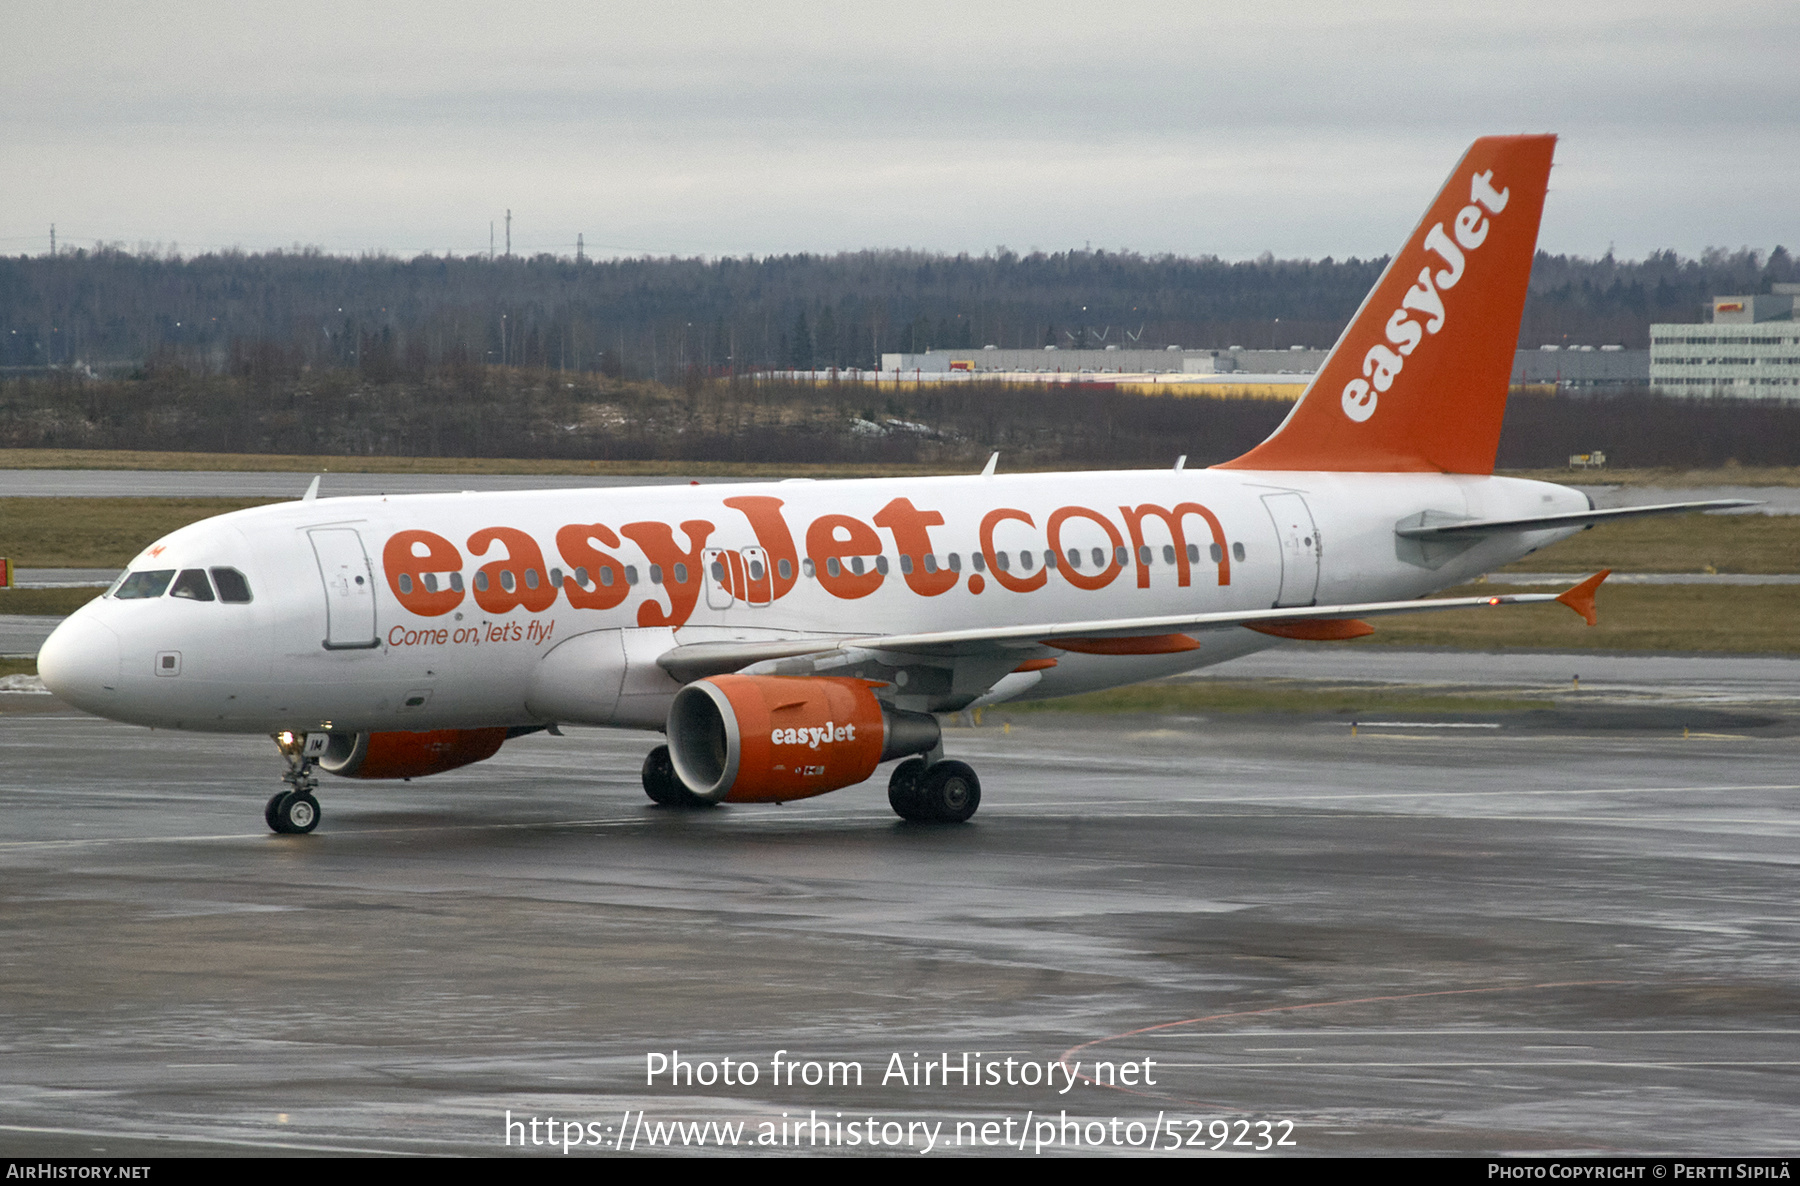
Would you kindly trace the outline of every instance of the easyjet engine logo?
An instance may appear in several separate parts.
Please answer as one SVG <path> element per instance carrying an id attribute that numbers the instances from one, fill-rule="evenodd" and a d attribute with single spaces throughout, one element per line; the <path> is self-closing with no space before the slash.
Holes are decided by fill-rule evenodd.
<path id="1" fill-rule="evenodd" d="M 817 749 L 822 744 L 854 742 L 856 725 L 852 724 L 838 725 L 828 719 L 822 727 L 776 728 L 771 731 L 771 743 L 775 745 L 805 745 L 811 749 Z"/>
<path id="2" fill-rule="evenodd" d="M 1491 169 L 1471 176 L 1471 200 L 1452 220 L 1453 234 L 1446 233 L 1443 222 L 1435 223 L 1422 241 L 1425 251 L 1436 254 L 1445 266 L 1437 271 L 1428 262 L 1384 325 L 1386 342 L 1372 345 L 1363 358 L 1362 376 L 1348 381 L 1342 393 L 1343 413 L 1355 422 L 1364 422 L 1374 415 L 1381 393 L 1388 391 L 1410 357 L 1427 335 L 1437 335 L 1447 322 L 1443 293 L 1455 287 L 1463 276 L 1466 260 L 1464 252 L 1475 252 L 1486 241 L 1490 228 L 1488 216 L 1501 214 L 1507 204 L 1510 190 L 1493 188 Z M 1424 321 L 1413 320 L 1412 313 L 1422 314 Z"/>

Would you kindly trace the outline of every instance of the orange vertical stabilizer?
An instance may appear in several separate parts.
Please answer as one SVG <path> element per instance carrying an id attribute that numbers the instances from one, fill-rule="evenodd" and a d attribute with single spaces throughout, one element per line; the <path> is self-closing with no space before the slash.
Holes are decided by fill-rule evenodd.
<path id="1" fill-rule="evenodd" d="M 1492 473 L 1556 138 L 1552 135 L 1482 137 L 1465 153 L 1421 222 L 1387 268 L 1286 420 L 1267 440 L 1220 469 Z"/>

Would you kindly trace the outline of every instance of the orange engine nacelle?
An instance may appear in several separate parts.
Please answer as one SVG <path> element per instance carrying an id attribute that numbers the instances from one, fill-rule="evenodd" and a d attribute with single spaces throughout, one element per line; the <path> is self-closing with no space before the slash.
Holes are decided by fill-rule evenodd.
<path id="1" fill-rule="evenodd" d="M 367 779 L 413 778 L 439 773 L 493 757 L 509 734 L 506 727 L 475 729 L 458 729 L 417 732 L 401 731 L 331 735 L 325 752 L 318 761 L 321 769 L 339 776 Z"/>
<path id="2" fill-rule="evenodd" d="M 866 680 L 843 678 L 722 675 L 692 682 L 676 694 L 666 723 L 670 753 L 677 776 L 692 794 L 712 802 L 778 802 L 811 797 L 866 780 L 881 761 L 936 748 L 941 732 L 934 716 L 894 709 L 877 700 Z"/>

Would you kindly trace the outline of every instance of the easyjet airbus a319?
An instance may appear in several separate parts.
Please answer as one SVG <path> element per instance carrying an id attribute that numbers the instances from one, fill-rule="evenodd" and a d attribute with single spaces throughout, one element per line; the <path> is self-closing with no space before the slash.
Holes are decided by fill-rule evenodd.
<path id="1" fill-rule="evenodd" d="M 1725 503 L 1598 511 L 1575 489 L 1491 474 L 1552 157 L 1553 136 L 1481 138 L 1468 150 L 1283 424 L 1250 453 L 1213 469 L 1002 475 L 843 481 L 303 500 L 224 515 L 175 531 L 141 553 L 113 588 L 59 625 L 38 656 L 43 682 L 65 701 L 107 718 L 160 728 L 273 734 L 288 770 L 265 815 L 275 832 L 309 832 L 319 821 L 317 770 L 353 778 L 414 778 L 484 760 L 510 737 L 567 724 L 663 731 L 642 768 L 647 795 L 668 807 L 795 800 L 863 782 L 890 760 L 889 802 L 906 820 L 960 822 L 977 810 L 981 784 L 969 765 L 945 756 L 936 713 L 1119 686 L 1229 660 L 1288 639 L 1346 639 L 1372 631 L 1366 620 L 1397 613 L 1560 600 L 1592 619 L 1597 575 L 1565 593 L 1419 601 L 1607 518 Z"/>

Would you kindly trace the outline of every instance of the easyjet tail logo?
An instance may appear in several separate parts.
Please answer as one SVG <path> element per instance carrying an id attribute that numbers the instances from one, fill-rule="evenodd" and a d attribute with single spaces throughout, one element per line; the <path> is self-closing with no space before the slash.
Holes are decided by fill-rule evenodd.
<path id="1" fill-rule="evenodd" d="M 1447 233 L 1442 222 L 1435 223 L 1422 241 L 1425 251 L 1439 256 L 1441 269 L 1428 262 L 1384 325 L 1386 342 L 1372 345 L 1363 358 L 1361 377 L 1351 379 L 1341 393 L 1344 415 L 1359 423 L 1369 420 L 1375 413 L 1381 393 L 1388 391 L 1410 357 L 1428 335 L 1435 335 L 1443 329 L 1447 316 L 1443 293 L 1455 287 L 1465 273 L 1466 253 L 1479 250 L 1490 232 L 1489 215 L 1498 215 L 1506 208 L 1510 190 L 1493 188 L 1491 169 L 1471 176 L 1470 201 L 1452 220 L 1452 233 Z"/>

